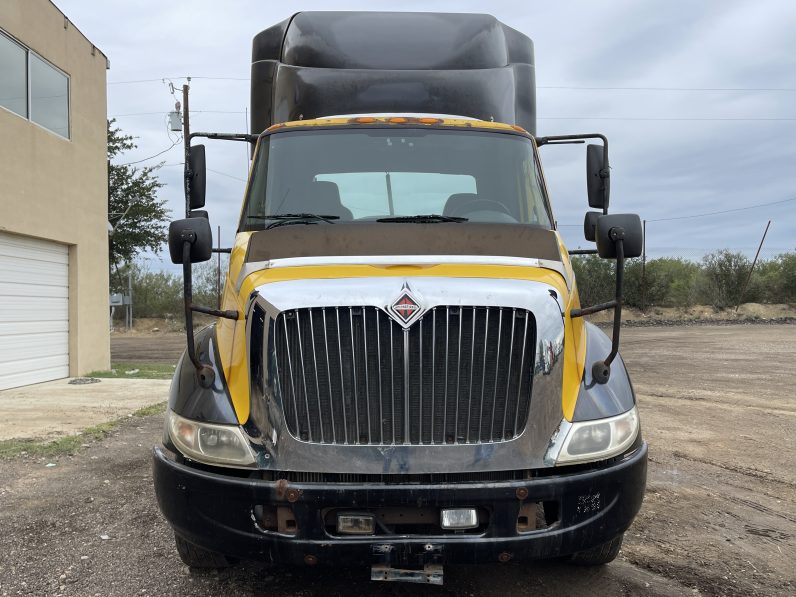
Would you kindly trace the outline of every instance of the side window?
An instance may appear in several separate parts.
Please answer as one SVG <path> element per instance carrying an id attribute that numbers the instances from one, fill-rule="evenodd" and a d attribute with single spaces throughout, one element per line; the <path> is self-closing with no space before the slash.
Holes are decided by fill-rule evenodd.
<path id="1" fill-rule="evenodd" d="M 530 154 L 523 162 L 523 169 L 524 186 L 527 198 L 527 205 L 528 213 L 527 221 L 532 224 L 551 226 L 550 219 L 545 206 L 543 187 L 541 179 L 538 165 L 535 161 L 532 154 Z"/>

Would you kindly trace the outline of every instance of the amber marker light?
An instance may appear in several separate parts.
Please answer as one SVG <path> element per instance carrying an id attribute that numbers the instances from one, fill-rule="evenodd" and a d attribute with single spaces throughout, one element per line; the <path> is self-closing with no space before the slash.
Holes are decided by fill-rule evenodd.
<path id="1" fill-rule="evenodd" d="M 365 124 L 372 123 L 376 122 L 377 119 L 373 117 L 357 117 L 359 118 L 352 119 L 348 122 L 352 122 Z"/>
<path id="2" fill-rule="evenodd" d="M 393 123 L 405 123 L 409 122 L 409 119 L 404 117 L 391 117 L 393 118 L 389 118 L 388 122 Z"/>
<path id="3" fill-rule="evenodd" d="M 425 124 L 439 124 L 443 123 L 443 120 L 438 118 L 424 117 L 418 119 L 419 122 Z"/>

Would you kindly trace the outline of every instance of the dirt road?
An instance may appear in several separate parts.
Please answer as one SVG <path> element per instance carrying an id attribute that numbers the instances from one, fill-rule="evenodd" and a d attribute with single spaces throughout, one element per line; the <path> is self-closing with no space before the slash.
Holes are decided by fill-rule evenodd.
<path id="1" fill-rule="evenodd" d="M 796 593 L 796 442 L 796 407 L 792 386 L 796 371 L 796 325 L 749 325 L 625 329 L 622 344 L 639 398 L 644 433 L 651 445 L 648 490 L 641 513 L 628 533 L 619 560 L 601 569 L 586 570 L 561 564 L 513 564 L 447 568 L 445 587 L 369 583 L 366 570 L 275 569 L 251 562 L 220 573 L 192 573 L 178 560 L 169 530 L 159 514 L 153 497 L 149 450 L 161 434 L 162 422 L 158 417 L 128 420 L 110 437 L 48 467 L 47 462 L 24 458 L 0 462 L 0 595 L 130 595 L 134 594 L 217 595 L 497 595 L 790 595 Z"/>

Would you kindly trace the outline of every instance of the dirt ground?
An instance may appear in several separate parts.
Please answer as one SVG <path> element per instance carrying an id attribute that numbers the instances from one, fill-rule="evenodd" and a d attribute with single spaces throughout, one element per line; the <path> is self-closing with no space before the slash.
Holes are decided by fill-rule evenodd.
<path id="1" fill-rule="evenodd" d="M 150 451 L 162 432 L 162 417 L 127 420 L 109 437 L 47 467 L 46 461 L 23 457 L 0 464 L 0 595 L 212 595 L 229 594 L 283 596 L 340 595 L 589 595 L 793 595 L 796 591 L 796 402 L 793 396 L 793 380 L 796 375 L 796 325 L 752 325 L 630 328 L 623 330 L 623 350 L 637 390 L 644 433 L 650 444 L 650 465 L 646 499 L 616 562 L 599 569 L 573 568 L 563 563 L 501 564 L 445 568 L 445 587 L 369 582 L 366 569 L 276 568 L 250 562 L 222 572 L 192 572 L 178 560 L 170 531 L 157 510 L 152 487 Z M 151 340 L 142 335 L 137 342 L 113 340 L 114 359 L 132 359 L 125 351 L 154 352 Z M 155 345 L 161 358 L 172 358 L 181 351 L 178 336 L 167 346 L 162 337 Z"/>

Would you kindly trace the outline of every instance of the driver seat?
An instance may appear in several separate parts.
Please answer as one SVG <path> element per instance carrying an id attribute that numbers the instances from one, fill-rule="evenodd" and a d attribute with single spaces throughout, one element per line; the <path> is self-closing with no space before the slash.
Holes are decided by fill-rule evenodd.
<path id="1" fill-rule="evenodd" d="M 310 213 L 318 215 L 327 215 L 336 216 L 343 220 L 350 220 L 354 218 L 352 212 L 342 204 L 337 183 L 329 181 L 312 181 L 304 187 L 290 208 L 291 212 L 300 213 Z"/>
<path id="2" fill-rule="evenodd" d="M 478 194 L 474 193 L 457 193 L 449 196 L 444 206 L 442 215 L 450 217 L 460 217 L 468 211 L 467 206 L 472 203 L 479 200 Z"/>

